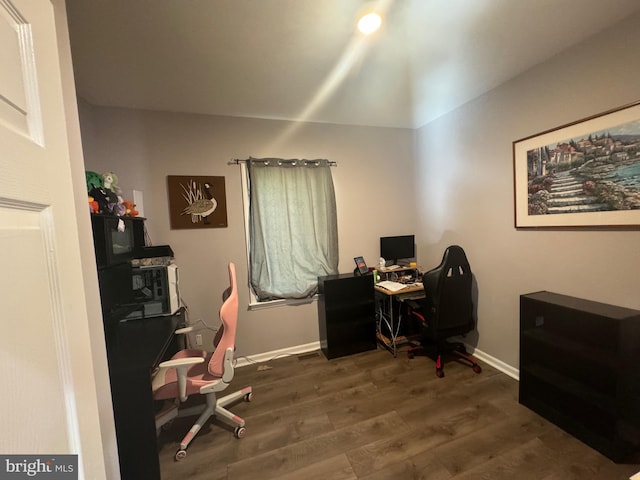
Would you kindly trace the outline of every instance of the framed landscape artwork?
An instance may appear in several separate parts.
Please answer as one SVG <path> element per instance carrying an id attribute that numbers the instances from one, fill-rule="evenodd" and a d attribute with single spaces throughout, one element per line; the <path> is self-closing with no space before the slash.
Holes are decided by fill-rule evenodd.
<path id="1" fill-rule="evenodd" d="M 168 195 L 169 201 L 170 223 L 172 229 L 187 229 L 218 228 L 227 227 L 227 216 L 225 182 L 225 177 L 219 176 L 168 176 Z"/>
<path id="2" fill-rule="evenodd" d="M 571 227 L 640 225 L 640 102 L 638 102 L 513 142 L 515 206 L 515 227 Z"/>

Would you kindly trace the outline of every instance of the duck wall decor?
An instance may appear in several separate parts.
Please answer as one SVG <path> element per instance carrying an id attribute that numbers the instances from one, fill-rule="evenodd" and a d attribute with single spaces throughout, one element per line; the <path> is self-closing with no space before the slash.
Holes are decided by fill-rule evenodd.
<path id="1" fill-rule="evenodd" d="M 168 176 L 168 192 L 170 211 L 171 229 L 195 228 L 216 228 L 227 227 L 226 198 L 224 177 L 200 176 Z"/>
<path id="2" fill-rule="evenodd" d="M 196 223 L 202 220 L 205 223 L 209 223 L 209 217 L 215 210 L 217 206 L 217 200 L 212 195 L 210 191 L 211 185 L 208 183 L 204 183 L 201 187 L 194 182 L 192 182 L 187 189 L 182 183 L 181 186 L 184 191 L 183 196 L 187 203 L 187 207 L 185 207 L 181 213 L 190 215 L 192 223 Z"/>

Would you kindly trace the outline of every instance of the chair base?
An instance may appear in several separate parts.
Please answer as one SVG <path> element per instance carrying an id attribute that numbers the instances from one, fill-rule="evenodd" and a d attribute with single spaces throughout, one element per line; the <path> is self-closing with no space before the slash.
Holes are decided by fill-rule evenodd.
<path id="1" fill-rule="evenodd" d="M 197 419 L 189 431 L 181 441 L 175 456 L 175 460 L 181 460 L 186 457 L 186 450 L 188 446 L 207 421 L 212 417 L 217 417 L 234 428 L 234 436 L 237 438 L 243 438 L 246 432 L 244 419 L 234 414 L 224 407 L 243 399 L 248 402 L 252 400 L 252 387 L 249 386 L 217 399 L 215 392 L 205 395 L 206 404 L 180 409 L 177 404 L 173 404 L 170 408 L 161 410 L 156 416 L 156 429 L 158 430 L 175 418 L 199 415 Z"/>
<path id="2" fill-rule="evenodd" d="M 460 342 L 440 342 L 431 346 L 435 348 L 435 354 L 429 351 L 429 346 L 423 345 L 410 345 L 408 349 L 408 356 L 411 360 L 415 356 L 428 356 L 435 359 L 436 376 L 440 378 L 444 377 L 444 357 L 448 354 L 453 354 L 456 360 L 472 368 L 475 373 L 480 373 L 482 370 L 474 357 L 466 351 L 464 344 Z"/>

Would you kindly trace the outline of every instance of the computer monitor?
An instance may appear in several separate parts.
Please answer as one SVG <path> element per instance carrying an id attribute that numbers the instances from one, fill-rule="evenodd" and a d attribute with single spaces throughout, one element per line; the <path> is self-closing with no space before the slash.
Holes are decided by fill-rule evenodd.
<path id="1" fill-rule="evenodd" d="M 414 235 L 404 235 L 400 236 L 380 237 L 380 256 L 386 260 L 390 260 L 395 264 L 400 260 L 411 259 L 415 258 L 415 239 Z"/>

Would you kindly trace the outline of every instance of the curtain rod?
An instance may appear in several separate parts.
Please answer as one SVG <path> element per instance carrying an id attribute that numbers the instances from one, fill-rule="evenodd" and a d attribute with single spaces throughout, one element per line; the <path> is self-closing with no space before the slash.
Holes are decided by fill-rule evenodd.
<path id="1" fill-rule="evenodd" d="M 324 159 L 311 160 L 307 159 L 277 159 L 273 158 L 265 159 L 259 159 L 251 157 L 247 159 L 231 159 L 228 163 L 228 165 L 238 165 L 242 163 L 246 163 L 252 160 L 277 160 L 283 163 L 290 164 L 298 161 L 313 164 L 313 162 L 318 161 L 326 162 L 330 166 L 338 166 L 337 161 L 331 161 Z"/>

